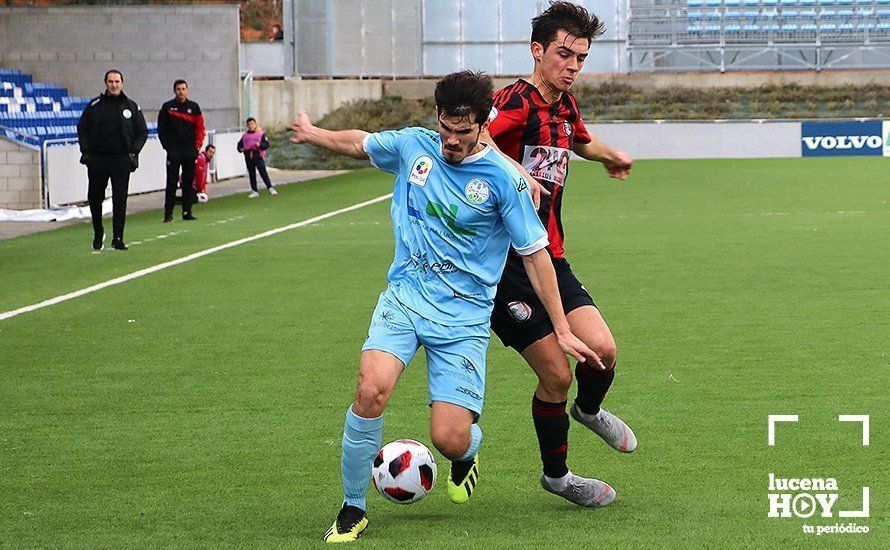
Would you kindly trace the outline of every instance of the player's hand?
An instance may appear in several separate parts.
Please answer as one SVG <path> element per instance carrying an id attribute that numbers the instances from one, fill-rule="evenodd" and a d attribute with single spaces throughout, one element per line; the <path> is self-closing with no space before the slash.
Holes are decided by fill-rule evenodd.
<path id="1" fill-rule="evenodd" d="M 305 110 L 300 110 L 297 115 L 297 119 L 291 127 L 291 129 L 294 133 L 294 137 L 290 138 L 291 143 L 304 143 L 308 142 L 309 134 L 313 128 L 313 126 L 309 117 Z"/>
<path id="2" fill-rule="evenodd" d="M 632 168 L 633 160 L 627 152 L 623 151 L 618 151 L 612 159 L 603 162 L 603 164 L 608 173 L 609 177 L 622 180 L 626 180 Z"/>
<path id="3" fill-rule="evenodd" d="M 565 332 L 561 333 L 556 333 L 558 343 L 563 352 L 573 357 L 578 361 L 583 363 L 589 360 L 593 365 L 601 370 L 606 370 L 599 356 L 583 342 L 570 332 Z"/>
<path id="4" fill-rule="evenodd" d="M 540 208 L 541 198 L 542 194 L 548 196 L 552 194 L 542 185 L 536 180 L 529 175 L 526 179 L 529 186 L 529 190 L 533 201 L 533 204 L 536 210 Z"/>

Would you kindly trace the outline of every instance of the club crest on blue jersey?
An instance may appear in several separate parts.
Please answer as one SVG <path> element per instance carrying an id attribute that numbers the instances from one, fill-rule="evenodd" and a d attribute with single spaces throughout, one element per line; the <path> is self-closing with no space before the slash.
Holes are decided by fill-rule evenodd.
<path id="1" fill-rule="evenodd" d="M 422 187 L 424 186 L 433 166 L 432 158 L 428 156 L 421 156 L 415 160 L 412 166 L 411 172 L 408 178 L 409 183 Z"/>
<path id="2" fill-rule="evenodd" d="M 490 191 L 488 181 L 476 178 L 467 183 L 465 190 L 465 197 L 471 202 L 475 204 L 483 204 L 489 197 Z"/>

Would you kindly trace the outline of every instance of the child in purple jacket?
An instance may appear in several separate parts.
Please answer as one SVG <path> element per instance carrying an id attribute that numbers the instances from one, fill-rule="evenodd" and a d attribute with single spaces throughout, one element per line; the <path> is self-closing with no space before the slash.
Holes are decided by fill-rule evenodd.
<path id="1" fill-rule="evenodd" d="M 244 154 L 252 191 L 247 198 L 255 198 L 259 196 L 257 185 L 256 175 L 257 169 L 270 194 L 274 196 L 278 194 L 271 182 L 266 169 L 265 160 L 265 151 L 271 146 L 263 130 L 259 128 L 255 119 L 251 117 L 246 120 L 247 128 L 237 146 L 238 151 Z"/>

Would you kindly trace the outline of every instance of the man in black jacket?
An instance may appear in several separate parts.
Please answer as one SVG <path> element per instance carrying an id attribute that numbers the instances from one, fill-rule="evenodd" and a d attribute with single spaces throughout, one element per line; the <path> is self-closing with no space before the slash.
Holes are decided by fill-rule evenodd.
<path id="1" fill-rule="evenodd" d="M 205 136 L 204 120 L 199 106 L 196 102 L 189 100 L 189 89 L 186 80 L 178 80 L 173 83 L 175 98 L 163 104 L 158 115 L 158 136 L 167 154 L 166 171 L 167 172 L 164 223 L 172 222 L 176 188 L 180 180 L 180 168 L 182 171 L 182 182 L 190 182 L 194 181 L 195 161 L 202 147 Z M 196 220 L 190 211 L 195 201 L 195 193 L 191 185 L 182 185 L 182 216 L 184 220 Z"/>
<path id="2" fill-rule="evenodd" d="M 105 236 L 102 220 L 102 205 L 109 179 L 112 185 L 113 227 L 112 248 L 119 250 L 128 250 L 123 238 L 130 173 L 138 168 L 138 156 L 146 141 L 148 133 L 145 119 L 137 104 L 123 93 L 123 77 L 121 72 L 113 69 L 105 74 L 105 92 L 91 101 L 84 110 L 77 125 L 80 150 L 82 154 L 80 162 L 87 166 L 89 183 L 88 198 L 94 231 L 93 250 L 103 250 Z"/>

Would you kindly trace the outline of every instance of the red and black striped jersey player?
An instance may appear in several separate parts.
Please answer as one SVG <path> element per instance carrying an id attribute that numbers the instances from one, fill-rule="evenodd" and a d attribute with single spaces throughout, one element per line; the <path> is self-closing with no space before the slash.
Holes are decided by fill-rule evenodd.
<path id="1" fill-rule="evenodd" d="M 481 139 L 494 142 L 501 152 L 525 169 L 536 204 L 540 201 L 538 212 L 548 232 L 550 254 L 557 274 L 560 292 L 571 330 L 598 355 L 576 365 L 577 395 L 570 409 L 571 417 L 593 431 L 622 453 L 635 451 L 637 444 L 633 431 L 622 420 L 600 406 L 613 381 L 617 348 L 610 330 L 584 285 L 575 277 L 564 255 L 561 210 L 571 151 L 585 159 L 601 162 L 611 177 L 625 180 L 633 163 L 628 153 L 614 151 L 586 130 L 576 102 L 570 90 L 584 64 L 592 40 L 604 32 L 601 21 L 582 7 L 569 2 L 552 2 L 548 9 L 532 20 L 531 50 L 535 70 L 528 80 L 522 79 L 496 92 L 488 135 Z M 573 375 L 569 363 L 558 343 L 545 309 L 536 297 L 519 255 L 510 254 L 497 293 L 490 325 L 505 345 L 518 350 L 537 375 L 539 381 L 533 397 L 532 413 L 544 470 L 540 483 L 546 490 L 582 506 L 601 507 L 613 502 L 616 491 L 607 483 L 574 475 L 566 464 L 569 421 L 566 406 Z"/>

